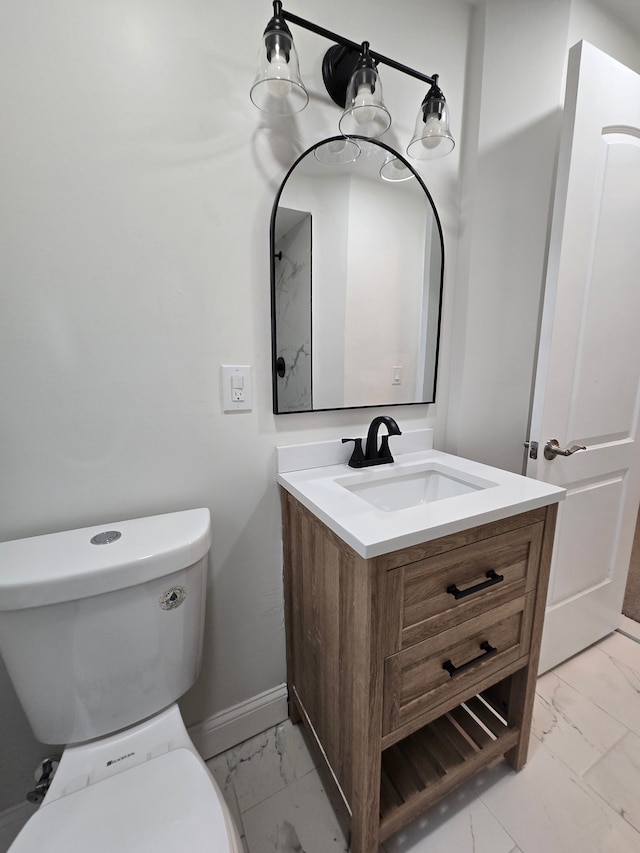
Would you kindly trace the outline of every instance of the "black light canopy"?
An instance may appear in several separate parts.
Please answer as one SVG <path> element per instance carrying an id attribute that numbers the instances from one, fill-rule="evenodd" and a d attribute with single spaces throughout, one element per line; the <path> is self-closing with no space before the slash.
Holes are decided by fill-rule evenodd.
<path id="1" fill-rule="evenodd" d="M 352 135 L 377 138 L 391 126 L 391 116 L 384 102 L 378 66 L 382 64 L 427 83 L 430 87 L 419 109 L 414 133 L 406 152 L 415 159 L 433 159 L 450 153 L 455 145 L 449 126 L 448 110 L 444 96 L 438 85 L 438 75 L 429 76 L 371 50 L 368 42 L 357 43 L 284 10 L 281 0 L 274 0 L 272 17 L 264 31 L 260 49 L 258 71 L 250 93 L 252 102 L 263 111 L 278 115 L 287 115 L 301 111 L 307 105 L 309 97 L 300 75 L 297 54 L 287 22 L 299 26 L 334 42 L 324 56 L 322 70 L 325 86 L 332 100 L 344 109 L 338 124 L 340 131 L 346 138 Z"/>

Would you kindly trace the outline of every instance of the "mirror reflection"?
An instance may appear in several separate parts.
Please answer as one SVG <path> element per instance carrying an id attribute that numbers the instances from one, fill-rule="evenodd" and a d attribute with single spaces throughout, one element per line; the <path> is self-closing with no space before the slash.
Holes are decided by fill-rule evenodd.
<path id="1" fill-rule="evenodd" d="M 334 137 L 312 147 L 295 162 L 276 196 L 271 222 L 272 346 L 274 412 L 279 414 L 307 411 L 434 402 L 443 270 L 442 232 L 435 206 L 423 181 L 404 158 L 384 143 L 370 139 Z"/>

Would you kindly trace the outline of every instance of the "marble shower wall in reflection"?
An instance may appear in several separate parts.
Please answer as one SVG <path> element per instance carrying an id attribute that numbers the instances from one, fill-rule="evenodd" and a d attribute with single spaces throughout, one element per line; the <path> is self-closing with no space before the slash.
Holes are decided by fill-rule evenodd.
<path id="1" fill-rule="evenodd" d="M 279 412 L 291 412 L 308 411 L 312 409 L 311 300 L 311 216 L 308 212 L 288 211 L 294 224 L 277 240 L 275 248 L 275 288 L 276 300 L 277 356 L 285 360 L 285 375 L 277 380 Z"/>

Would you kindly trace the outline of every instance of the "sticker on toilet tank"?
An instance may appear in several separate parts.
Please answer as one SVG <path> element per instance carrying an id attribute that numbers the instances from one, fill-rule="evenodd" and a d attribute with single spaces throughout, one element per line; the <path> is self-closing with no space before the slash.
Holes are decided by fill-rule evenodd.
<path id="1" fill-rule="evenodd" d="M 186 588 L 179 586 L 174 586 L 163 593 L 159 600 L 160 605 L 163 610 L 171 610 L 176 608 L 182 604 L 186 597 Z"/>

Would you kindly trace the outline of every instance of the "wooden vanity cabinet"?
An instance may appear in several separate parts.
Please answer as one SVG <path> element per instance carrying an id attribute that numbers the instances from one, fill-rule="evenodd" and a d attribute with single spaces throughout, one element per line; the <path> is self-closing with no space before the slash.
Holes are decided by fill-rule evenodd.
<path id="1" fill-rule="evenodd" d="M 557 505 L 553 504 L 368 560 L 361 557 L 283 488 L 282 494 L 287 658 L 290 717 L 294 723 L 302 719 L 325 762 L 349 818 L 352 853 L 376 853 L 380 843 L 486 765 L 503 755 L 517 771 L 526 762 Z"/>

